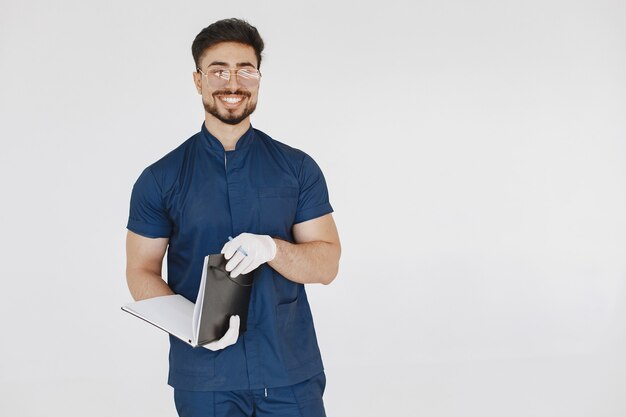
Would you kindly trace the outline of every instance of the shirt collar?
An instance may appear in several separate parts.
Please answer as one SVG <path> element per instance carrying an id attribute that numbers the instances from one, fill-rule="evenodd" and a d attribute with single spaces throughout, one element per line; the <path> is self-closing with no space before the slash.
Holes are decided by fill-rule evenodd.
<path id="1" fill-rule="evenodd" d="M 216 150 L 224 151 L 224 148 L 221 142 L 212 134 L 208 130 L 203 121 L 201 128 L 201 135 L 202 139 L 211 149 Z M 249 129 L 239 138 L 235 146 L 235 151 L 238 150 L 247 148 L 252 142 L 254 138 L 254 130 L 251 124 Z"/>

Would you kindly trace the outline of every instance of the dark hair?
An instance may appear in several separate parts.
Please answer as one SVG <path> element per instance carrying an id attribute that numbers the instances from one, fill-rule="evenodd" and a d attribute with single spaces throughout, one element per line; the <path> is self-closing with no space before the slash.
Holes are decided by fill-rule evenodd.
<path id="1" fill-rule="evenodd" d="M 192 54 L 197 68 L 199 68 L 201 58 L 207 49 L 216 44 L 223 42 L 235 42 L 248 45 L 254 48 L 258 63 L 259 69 L 261 62 L 261 54 L 264 48 L 264 43 L 256 28 L 243 20 L 235 18 L 231 18 L 218 21 L 201 30 L 192 43 Z"/>

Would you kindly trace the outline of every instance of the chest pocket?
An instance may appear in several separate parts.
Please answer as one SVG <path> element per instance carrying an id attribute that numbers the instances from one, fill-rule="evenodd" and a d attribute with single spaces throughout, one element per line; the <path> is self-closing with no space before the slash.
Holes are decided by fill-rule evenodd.
<path id="1" fill-rule="evenodd" d="M 299 189 L 295 187 L 286 187 L 259 187 L 257 196 L 259 204 L 261 227 L 264 233 L 285 238 L 289 238 L 297 209 Z"/>

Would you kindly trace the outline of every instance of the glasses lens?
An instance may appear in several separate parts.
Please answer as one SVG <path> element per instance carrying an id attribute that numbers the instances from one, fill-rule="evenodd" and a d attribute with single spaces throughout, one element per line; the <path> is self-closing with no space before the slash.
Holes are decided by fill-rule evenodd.
<path id="1" fill-rule="evenodd" d="M 239 69 L 237 72 L 237 81 L 244 86 L 249 87 L 254 87 L 259 84 L 260 78 L 260 72 L 255 69 L 245 68 L 247 69 Z"/>
<path id="2" fill-rule="evenodd" d="M 230 78 L 230 71 L 227 69 L 209 69 L 207 73 L 206 78 L 208 82 L 211 86 L 215 88 L 219 88 L 227 85 Z"/>

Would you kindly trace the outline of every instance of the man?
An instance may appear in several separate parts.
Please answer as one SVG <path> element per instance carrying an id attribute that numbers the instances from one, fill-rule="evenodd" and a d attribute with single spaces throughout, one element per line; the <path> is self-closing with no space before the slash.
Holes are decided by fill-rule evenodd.
<path id="1" fill-rule="evenodd" d="M 274 140 L 251 126 L 250 117 L 256 107 L 261 76 L 259 71 L 264 44 L 256 29 L 243 20 L 229 19 L 213 23 L 198 34 L 191 47 L 197 70 L 193 74 L 194 84 L 203 101 L 205 116 L 201 131 L 145 170 L 133 186 L 127 236 L 127 282 L 134 300 L 178 293 L 193 301 L 197 296 L 204 255 L 222 252 L 229 261 L 226 267 L 232 277 L 255 270 L 246 331 L 239 336 L 239 317 L 231 317 L 230 328 L 223 338 L 202 348 L 194 349 L 170 336 L 170 367 L 168 383 L 174 388 L 176 407 L 180 416 L 325 416 L 322 396 L 325 385 L 324 373 L 304 284 L 313 283 L 329 284 L 336 277 L 341 249 L 324 178 L 317 164 L 305 153 Z M 168 283 L 161 278 L 161 264 L 167 249 Z"/>

